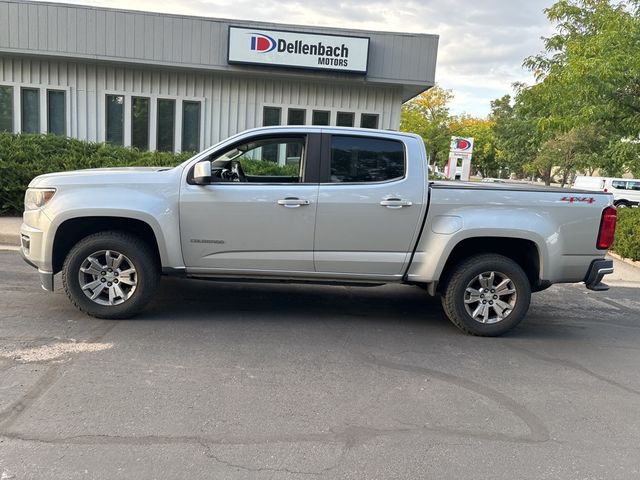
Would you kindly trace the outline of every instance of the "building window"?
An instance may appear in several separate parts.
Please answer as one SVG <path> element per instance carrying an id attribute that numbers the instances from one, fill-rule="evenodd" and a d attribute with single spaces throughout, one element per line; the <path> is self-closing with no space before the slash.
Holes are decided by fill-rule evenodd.
<path id="1" fill-rule="evenodd" d="M 13 131 L 13 87 L 9 86 L 0 86 L 0 132 L 4 131 L 11 132 Z"/>
<path id="2" fill-rule="evenodd" d="M 150 102 L 149 98 L 141 97 L 132 97 L 131 120 L 131 146 L 143 150 L 149 150 L 149 140 Z"/>
<path id="3" fill-rule="evenodd" d="M 47 132 L 51 134 L 63 136 L 66 135 L 66 112 L 65 91 L 55 90 L 47 90 Z"/>
<path id="4" fill-rule="evenodd" d="M 304 125 L 305 121 L 306 111 L 303 109 L 299 109 L 289 108 L 287 114 L 287 125 Z"/>
<path id="5" fill-rule="evenodd" d="M 21 116 L 22 120 L 21 131 L 25 133 L 40 133 L 40 93 L 39 89 L 27 88 L 22 88 L 21 91 L 22 96 L 21 101 Z"/>
<path id="6" fill-rule="evenodd" d="M 353 127 L 354 125 L 354 120 L 355 114 L 352 112 L 339 112 L 337 113 L 336 124 L 338 126 L 349 127 Z"/>
<path id="7" fill-rule="evenodd" d="M 314 110 L 312 113 L 312 125 L 327 126 L 330 124 L 330 111 L 322 111 Z"/>
<path id="8" fill-rule="evenodd" d="M 106 95 L 106 142 L 115 145 L 123 145 L 124 121 L 124 95 Z"/>
<path id="9" fill-rule="evenodd" d="M 334 183 L 347 182 L 380 182 L 398 179 L 404 176 L 405 166 L 405 157 L 403 144 L 397 141 L 370 137 L 342 136 L 332 136 L 331 147 L 330 182 Z"/>
<path id="10" fill-rule="evenodd" d="M 263 126 L 276 126 L 281 125 L 281 109 L 277 107 L 263 107 Z"/>
<path id="11" fill-rule="evenodd" d="M 366 114 L 362 113 L 361 118 L 360 127 L 362 128 L 377 129 L 378 127 L 378 123 L 379 115 L 375 114 Z"/>
<path id="12" fill-rule="evenodd" d="M 183 101 L 182 143 L 182 151 L 196 152 L 200 150 L 199 140 L 200 138 L 200 115 L 201 103 L 196 101 Z"/>
<path id="13" fill-rule="evenodd" d="M 281 125 L 281 108 L 275 107 L 265 107 L 263 109 L 263 126 L 276 126 Z M 277 162 L 279 156 L 278 145 L 274 144 L 270 144 L 262 146 L 263 159 L 270 161 Z"/>
<path id="14" fill-rule="evenodd" d="M 159 99 L 157 103 L 157 150 L 162 151 L 174 151 L 175 123 L 175 100 L 165 99 Z"/>

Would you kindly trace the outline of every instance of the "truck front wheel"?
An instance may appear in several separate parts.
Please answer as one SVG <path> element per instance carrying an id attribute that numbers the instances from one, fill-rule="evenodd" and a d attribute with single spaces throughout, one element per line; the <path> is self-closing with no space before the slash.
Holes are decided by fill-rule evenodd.
<path id="1" fill-rule="evenodd" d="M 499 336 L 514 328 L 524 317 L 528 309 L 531 296 L 531 286 L 526 274 L 516 262 L 504 256 L 495 254 L 481 254 L 465 260 L 454 267 L 445 283 L 442 299 L 443 308 L 449 319 L 459 328 L 469 334 L 480 336 Z"/>
<path id="2" fill-rule="evenodd" d="M 62 280 L 65 292 L 73 304 L 80 310 L 92 316 L 100 318 L 117 319 L 130 318 L 139 312 L 153 296 L 159 281 L 159 268 L 150 247 L 142 240 L 135 236 L 124 232 L 105 231 L 93 234 L 83 239 L 71 249 L 65 260 L 62 270 Z"/>

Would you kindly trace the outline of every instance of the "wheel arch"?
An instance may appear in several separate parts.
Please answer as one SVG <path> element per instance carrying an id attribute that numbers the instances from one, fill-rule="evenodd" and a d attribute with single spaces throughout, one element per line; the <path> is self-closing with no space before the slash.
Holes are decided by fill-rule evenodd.
<path id="1" fill-rule="evenodd" d="M 454 267 L 464 260 L 473 256 L 483 254 L 499 254 L 516 262 L 523 270 L 529 280 L 532 291 L 539 291 L 549 286 L 540 280 L 541 266 L 541 256 L 538 246 L 533 240 L 521 238 L 484 236 L 466 238 L 457 243 L 450 252 L 442 269 L 438 286 L 438 291 L 442 291 Z"/>
<path id="2" fill-rule="evenodd" d="M 615 200 L 614 200 L 613 204 L 617 207 L 621 206 L 626 207 L 636 202 L 633 202 L 624 198 L 620 198 Z"/>
<path id="3" fill-rule="evenodd" d="M 64 220 L 56 229 L 53 241 L 52 252 L 52 268 L 54 274 L 60 272 L 66 257 L 75 244 L 84 238 L 95 233 L 103 231 L 122 231 L 136 236 L 149 245 L 159 266 L 163 265 L 163 244 L 158 241 L 157 233 L 149 223 L 137 218 L 117 216 L 80 216 Z"/>

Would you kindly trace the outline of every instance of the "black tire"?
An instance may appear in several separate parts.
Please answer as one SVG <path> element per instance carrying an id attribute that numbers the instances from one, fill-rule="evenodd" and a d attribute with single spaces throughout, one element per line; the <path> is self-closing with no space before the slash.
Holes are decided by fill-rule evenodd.
<path id="1" fill-rule="evenodd" d="M 134 235 L 128 233 L 116 231 L 104 231 L 87 236 L 74 246 L 65 259 L 62 270 L 62 280 L 64 289 L 71 302 L 80 310 L 87 314 L 98 318 L 113 319 L 123 319 L 132 317 L 141 311 L 152 298 L 158 286 L 160 276 L 159 267 L 156 257 L 148 244 Z M 90 299 L 81 288 L 80 269 L 87 258 L 95 252 L 107 250 L 123 254 L 135 270 L 135 288 L 130 297 L 118 304 L 110 305 L 101 305 Z"/>
<path id="2" fill-rule="evenodd" d="M 614 206 L 618 208 L 628 208 L 632 206 L 633 205 L 629 202 L 625 200 L 619 200 L 621 201 L 616 201 L 614 202 Z"/>
<path id="3" fill-rule="evenodd" d="M 531 285 L 525 273 L 517 263 L 506 257 L 496 254 L 480 254 L 463 261 L 452 268 L 444 283 L 442 298 L 442 305 L 447 316 L 453 324 L 466 333 L 478 336 L 499 336 L 507 332 L 519 324 L 528 311 L 531 295 Z M 500 319 L 497 311 L 492 306 L 495 323 L 483 323 L 472 316 L 465 306 L 465 297 L 468 286 L 482 275 L 493 271 L 496 279 L 510 279 L 507 292 L 514 291 L 506 297 L 499 297 L 499 300 L 508 300 L 512 308 L 503 310 L 504 318 Z M 479 307 L 481 302 L 493 302 L 498 296 L 488 291 L 486 300 L 476 300 Z M 470 309 L 477 303 L 470 303 Z"/>

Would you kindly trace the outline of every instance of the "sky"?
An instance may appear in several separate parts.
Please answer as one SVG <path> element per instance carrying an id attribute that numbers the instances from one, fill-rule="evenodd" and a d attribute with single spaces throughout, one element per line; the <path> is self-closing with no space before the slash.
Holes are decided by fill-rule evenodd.
<path id="1" fill-rule="evenodd" d="M 465 113 L 484 118 L 490 111 L 490 101 L 512 92 L 512 83 L 517 82 L 533 83 L 533 76 L 521 66 L 525 57 L 541 52 L 543 45 L 542 37 L 552 34 L 553 28 L 542 11 L 553 4 L 553 0 L 356 0 L 323 2 L 315 0 L 116 0 L 67 0 L 63 2 L 106 7 L 212 17 L 371 30 L 436 34 L 440 36 L 436 80 L 441 87 L 451 90 L 454 96 L 451 106 L 452 113 L 458 115 Z"/>

